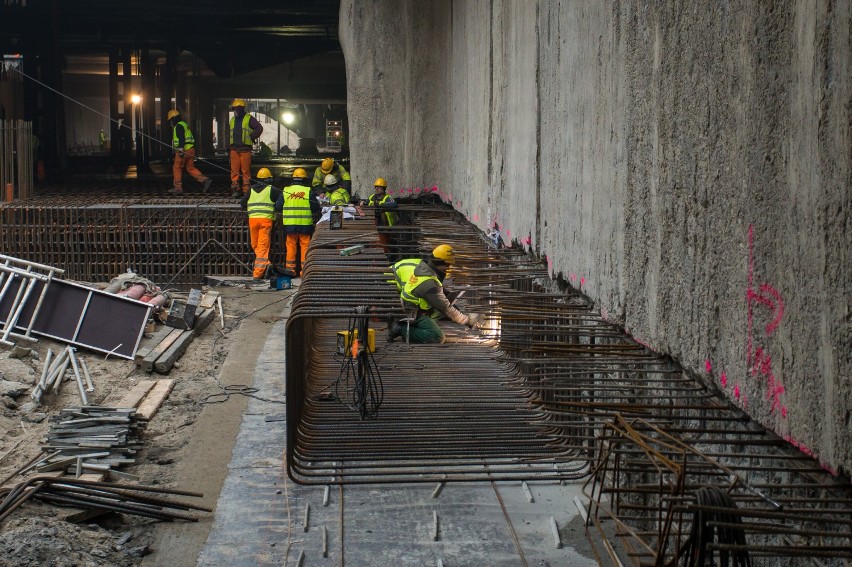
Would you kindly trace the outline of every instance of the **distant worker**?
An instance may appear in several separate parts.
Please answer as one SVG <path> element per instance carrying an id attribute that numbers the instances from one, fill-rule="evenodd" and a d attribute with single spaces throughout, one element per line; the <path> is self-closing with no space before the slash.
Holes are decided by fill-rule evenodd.
<path id="1" fill-rule="evenodd" d="M 99 141 L 100 149 L 102 152 L 106 150 L 106 137 L 105 133 L 103 129 L 101 129 L 99 133 Z"/>
<path id="2" fill-rule="evenodd" d="M 456 323 L 466 325 L 471 328 L 478 326 L 480 317 L 478 314 L 467 314 L 453 306 L 445 294 L 443 284 L 448 269 L 454 262 L 453 248 L 445 243 L 436 247 L 429 262 L 416 258 L 400 260 L 391 266 L 395 282 L 404 305 L 417 310 L 416 319 L 408 325 L 398 321 L 389 321 L 387 341 L 392 342 L 398 336 L 412 343 L 443 343 L 446 336 L 432 317 L 443 315 Z"/>
<path id="3" fill-rule="evenodd" d="M 271 263 L 269 258 L 275 214 L 281 212 L 282 191 L 271 185 L 273 176 L 268 168 L 262 168 L 256 173 L 257 181 L 243 198 L 240 203 L 242 208 L 247 211 L 250 231 L 251 246 L 255 254 L 255 260 L 253 270 L 253 277 L 255 281 L 260 281 L 266 276 Z"/>
<path id="4" fill-rule="evenodd" d="M 311 185 L 314 189 L 316 193 L 322 192 L 322 187 L 325 175 L 332 174 L 340 181 L 341 185 L 347 192 L 351 192 L 351 179 L 350 175 L 343 166 L 338 163 L 332 158 L 328 157 L 322 161 L 320 167 L 316 168 Z"/>
<path id="5" fill-rule="evenodd" d="M 318 217 L 320 212 L 320 205 L 317 200 L 311 198 L 311 189 L 308 185 L 308 174 L 303 168 L 298 168 L 293 171 L 291 185 L 283 189 L 281 201 L 282 218 L 286 240 L 286 268 L 292 271 L 297 278 L 304 274 L 307 251 L 314 229 L 314 218 Z M 299 248 L 300 258 L 297 270 L 297 248 Z"/>
<path id="6" fill-rule="evenodd" d="M 340 185 L 338 180 L 332 173 L 325 176 L 323 183 L 325 198 L 330 206 L 344 206 L 349 204 L 350 196 L 347 190 Z"/>
<path id="7" fill-rule="evenodd" d="M 398 207 L 396 201 L 386 192 L 387 188 L 387 181 L 383 178 L 379 176 L 374 183 L 374 193 L 369 196 L 366 202 L 367 207 L 375 207 L 375 218 L 377 227 L 393 227 L 398 221 L 398 215 L 395 211 Z M 387 254 L 392 239 L 391 235 L 388 231 L 384 231 L 379 228 L 378 233 L 378 239 Z"/>
<path id="8" fill-rule="evenodd" d="M 229 152 L 232 198 L 243 197 L 249 190 L 250 184 L 251 154 L 253 143 L 259 138 L 263 131 L 263 127 L 256 118 L 246 113 L 246 104 L 245 100 L 237 98 L 231 104 L 234 116 L 230 118 Z M 242 175 L 242 184 L 240 184 L 240 175 Z"/>
<path id="9" fill-rule="evenodd" d="M 176 193 L 183 193 L 182 178 L 184 170 L 202 185 L 202 190 L 207 191 L 212 183 L 212 179 L 204 175 L 195 167 L 194 162 L 196 154 L 194 137 L 187 123 L 182 120 L 180 112 L 173 108 L 167 114 L 167 118 L 173 129 L 173 146 L 175 153 L 173 168 L 173 187 L 169 192 Z"/>

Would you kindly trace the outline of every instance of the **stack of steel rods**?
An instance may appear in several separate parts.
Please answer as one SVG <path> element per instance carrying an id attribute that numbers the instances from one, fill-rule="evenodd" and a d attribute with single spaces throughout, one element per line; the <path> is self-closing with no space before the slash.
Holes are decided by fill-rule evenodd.
<path id="1" fill-rule="evenodd" d="M 178 496 L 203 497 L 203 494 L 177 490 L 136 485 L 109 483 L 56 477 L 47 475 L 39 475 L 31 478 L 11 488 L 0 490 L 0 524 L 19 507 L 30 498 L 59 505 L 123 513 L 169 521 L 177 519 L 189 521 L 197 521 L 197 517 L 185 512 L 191 510 L 211 512 L 210 508 L 164 496 Z"/>

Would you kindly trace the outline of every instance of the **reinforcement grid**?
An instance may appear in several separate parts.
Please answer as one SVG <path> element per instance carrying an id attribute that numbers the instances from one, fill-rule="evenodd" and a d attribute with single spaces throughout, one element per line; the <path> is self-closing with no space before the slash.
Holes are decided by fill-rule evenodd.
<path id="1" fill-rule="evenodd" d="M 687 375 L 670 360 L 643 348 L 601 317 L 583 297 L 573 292 L 553 293 L 541 287 L 549 279 L 545 263 L 512 249 L 493 249 L 483 235 L 450 208 L 411 205 L 414 225 L 389 230 L 406 245 L 382 249 L 371 221 L 347 220 L 339 231 L 322 222 L 311 243 L 307 267 L 287 325 L 287 468 L 292 479 L 303 484 L 501 480 L 587 479 L 589 526 L 599 527 L 603 551 L 633 565 L 686 564 L 696 548 L 711 553 L 747 551 L 775 566 L 779 558 L 814 557 L 831 564 L 851 558 L 852 494 L 848 479 L 835 479 L 813 461 L 755 423 L 715 391 Z M 424 255 L 443 241 L 453 245 L 457 259 L 451 275 L 454 291 L 464 290 L 464 309 L 485 316 L 483 329 L 471 330 L 441 321 L 448 340 L 444 345 L 410 345 L 384 342 L 387 316 L 404 317 L 396 290 L 390 282 L 389 259 Z M 338 332 L 353 328 L 365 317 L 376 334 L 375 366 L 381 379 L 359 389 L 357 374 L 345 375 L 353 359 L 338 352 Z M 345 257 L 340 251 L 358 243 L 366 247 L 359 253 Z M 380 401 L 375 415 L 364 408 Z M 723 492 L 730 500 L 723 501 L 710 489 Z M 368 313 L 357 313 L 357 306 L 369 306 Z"/>
<path id="2" fill-rule="evenodd" d="M 129 268 L 160 285 L 180 289 L 197 286 L 205 275 L 224 276 L 249 276 L 252 257 L 245 213 L 232 199 L 173 199 L 150 197 L 113 197 L 107 203 L 99 196 L 54 196 L 0 206 L 0 252 L 32 261 L 64 269 L 68 279 L 90 282 L 108 281 Z M 279 230 L 275 230 L 273 250 L 283 251 L 283 241 Z"/>

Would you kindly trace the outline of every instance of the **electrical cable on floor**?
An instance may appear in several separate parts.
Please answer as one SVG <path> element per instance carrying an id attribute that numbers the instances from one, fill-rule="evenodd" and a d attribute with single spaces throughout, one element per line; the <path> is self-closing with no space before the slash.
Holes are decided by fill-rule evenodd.
<path id="1" fill-rule="evenodd" d="M 682 551 L 682 567 L 703 567 L 707 565 L 717 565 L 715 552 L 712 548 L 714 544 L 746 546 L 745 533 L 743 528 L 716 526 L 716 522 L 724 525 L 741 524 L 741 516 L 736 512 L 737 505 L 730 495 L 716 487 L 701 487 L 695 493 L 697 507 L 693 513 L 691 531 Z M 746 549 L 731 551 L 719 549 L 719 565 L 726 567 L 730 564 L 734 567 L 751 567 L 750 555 Z M 731 509 L 728 511 L 705 510 L 706 507 Z"/>
<path id="2" fill-rule="evenodd" d="M 374 419 L 378 417 L 378 412 L 383 400 L 383 386 L 378 368 L 369 346 L 369 320 L 366 316 L 369 307 L 363 306 L 358 306 L 355 312 L 362 316 L 349 322 L 349 339 L 343 362 L 334 387 L 336 398 L 352 409 L 358 411 L 361 419 Z"/>

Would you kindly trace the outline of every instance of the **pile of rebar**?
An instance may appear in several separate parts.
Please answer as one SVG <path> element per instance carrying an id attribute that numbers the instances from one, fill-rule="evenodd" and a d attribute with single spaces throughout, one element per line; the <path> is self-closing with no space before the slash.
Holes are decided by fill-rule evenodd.
<path id="1" fill-rule="evenodd" d="M 192 510 L 210 512 L 209 508 L 192 503 L 166 497 L 174 496 L 203 497 L 204 494 L 170 489 L 136 485 L 109 483 L 42 475 L 31 478 L 9 489 L 0 490 L 0 524 L 25 502 L 31 498 L 50 503 L 81 508 L 123 513 L 167 521 L 178 519 L 189 521 L 197 521 L 197 516 L 186 512 Z"/>
<path id="2" fill-rule="evenodd" d="M 620 329 L 604 320 L 584 297 L 569 289 L 555 292 L 544 263 L 515 249 L 495 249 L 483 235 L 447 207 L 422 206 L 413 213 L 418 245 L 404 249 L 411 256 L 427 257 L 434 246 L 446 242 L 455 248 L 456 263 L 451 271 L 452 289 L 465 291 L 463 309 L 484 315 L 485 327 L 475 332 L 441 321 L 449 343 L 441 345 L 378 344 L 375 355 L 384 385 L 384 400 L 376 419 L 363 420 L 333 393 L 342 358 L 335 354 L 335 334 L 349 325 L 359 304 L 371 307 L 370 325 L 383 335 L 386 316 L 402 317 L 398 294 L 390 280 L 389 259 L 365 221 L 347 221 L 339 232 L 319 227 L 311 246 L 307 267 L 287 328 L 288 471 L 296 481 L 304 483 L 406 482 L 508 478 L 575 478 L 585 475 L 596 479 L 591 513 L 612 553 L 638 564 L 661 564 L 686 546 L 694 515 L 699 512 L 698 489 L 722 490 L 748 511 L 740 514 L 747 536 L 745 548 L 757 556 L 849 557 L 852 520 L 852 492 L 848 479 L 834 479 L 815 462 L 757 424 L 715 390 L 687 375 L 672 361 L 636 343 Z M 661 475 L 660 466 L 631 435 L 611 436 L 616 420 L 627 420 L 644 432 L 661 430 L 689 450 L 680 450 L 687 462 L 678 475 Z M 365 243 L 363 253 L 342 258 L 336 248 Z M 767 514 L 761 523 L 746 514 Z"/>

